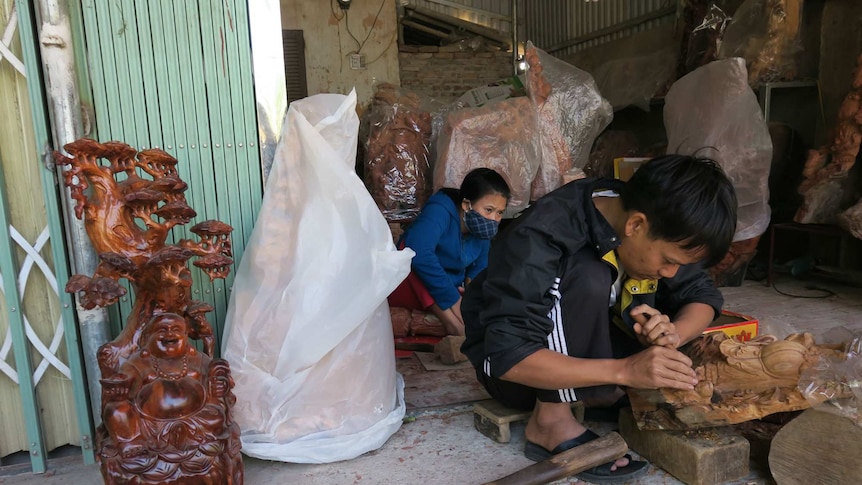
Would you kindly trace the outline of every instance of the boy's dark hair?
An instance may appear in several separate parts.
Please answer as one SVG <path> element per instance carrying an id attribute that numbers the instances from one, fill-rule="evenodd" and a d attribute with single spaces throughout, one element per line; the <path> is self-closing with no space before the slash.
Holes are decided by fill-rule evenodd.
<path id="1" fill-rule="evenodd" d="M 499 173 L 492 169 L 488 168 L 478 168 L 469 172 L 463 180 L 459 191 L 443 189 L 453 200 L 456 206 L 459 207 L 463 199 L 473 202 L 485 196 L 492 194 L 501 194 L 508 202 L 511 198 L 511 194 L 510 189 L 506 181 Z"/>
<path id="2" fill-rule="evenodd" d="M 641 166 L 624 186 L 620 194 L 624 209 L 644 212 L 649 223 L 649 234 L 652 238 L 672 242 L 680 242 L 685 249 L 705 248 L 706 252 L 705 267 L 715 265 L 726 255 L 733 238 L 737 221 L 737 200 L 733 186 L 720 166 L 712 159 L 699 157 L 670 154 L 652 159 Z"/>

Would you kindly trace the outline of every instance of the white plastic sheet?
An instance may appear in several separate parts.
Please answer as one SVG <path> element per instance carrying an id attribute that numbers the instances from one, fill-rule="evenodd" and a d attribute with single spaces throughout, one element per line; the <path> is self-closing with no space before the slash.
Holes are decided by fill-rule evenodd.
<path id="1" fill-rule="evenodd" d="M 395 370 L 392 330 L 386 297 L 408 274 L 413 253 L 409 250 L 396 251 L 386 222 L 354 170 L 359 122 L 355 112 L 356 97 L 353 91 L 350 95 L 320 94 L 290 104 L 256 226 L 237 272 L 227 316 L 223 356 L 229 361 L 236 384 L 234 418 L 241 425 L 243 453 L 257 458 L 302 463 L 322 463 L 349 459 L 378 448 L 400 427 L 404 414 L 403 381 Z"/>
<path id="2" fill-rule="evenodd" d="M 737 226 L 733 241 L 752 239 L 764 233 L 770 220 L 768 180 L 772 156 L 772 141 L 755 94 L 748 85 L 745 61 L 740 57 L 712 62 L 695 70 L 675 82 L 665 97 L 664 120 L 668 136 L 668 152 L 689 155 L 695 154 L 711 158 L 720 164 L 735 188 L 738 202 Z"/>

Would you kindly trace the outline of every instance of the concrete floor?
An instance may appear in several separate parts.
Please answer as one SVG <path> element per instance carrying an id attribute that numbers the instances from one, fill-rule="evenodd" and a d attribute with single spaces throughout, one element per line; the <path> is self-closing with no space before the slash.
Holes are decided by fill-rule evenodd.
<path id="1" fill-rule="evenodd" d="M 245 458 L 245 483 L 251 485 L 314 484 L 480 484 L 506 476 L 532 463 L 523 456 L 523 424 L 512 424 L 512 441 L 503 445 L 490 440 L 474 429 L 470 402 L 484 398 L 484 392 L 476 385 L 470 369 L 428 372 L 413 358 L 399 359 L 398 368 L 405 377 L 409 419 L 382 448 L 349 461 L 322 465 L 288 464 Z M 793 332 L 811 331 L 819 341 L 844 338 L 848 332 L 862 333 L 862 289 L 822 281 L 804 282 L 785 277 L 777 279 L 778 289 L 798 297 L 782 295 L 760 283 L 747 280 L 741 287 L 723 288 L 727 309 L 756 317 L 761 323 L 760 334 L 771 333 L 781 337 Z M 0 476 L 3 485 L 35 484 L 99 484 L 101 480 L 97 467 L 65 462 L 51 463 L 50 471 L 43 475 Z M 648 473 L 633 483 L 648 485 L 673 485 L 683 483 L 653 466 Z M 753 461 L 751 475 L 733 485 L 764 485 L 773 483 L 764 465 Z M 601 434 L 615 428 L 613 423 L 588 421 L 588 426 Z M 815 296 L 824 292 L 807 289 L 811 284 L 835 293 L 825 298 L 800 298 L 799 295 Z M 579 483 L 574 479 L 563 479 L 556 484 Z"/>

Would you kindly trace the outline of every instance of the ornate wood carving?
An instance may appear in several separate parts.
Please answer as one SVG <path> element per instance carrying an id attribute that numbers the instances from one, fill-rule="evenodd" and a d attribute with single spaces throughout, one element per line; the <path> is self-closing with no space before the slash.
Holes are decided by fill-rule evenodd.
<path id="1" fill-rule="evenodd" d="M 862 140 L 862 54 L 857 59 L 857 64 L 850 90 L 840 106 L 836 125 L 832 133 L 831 143 L 817 150 L 810 150 L 803 171 L 804 179 L 797 191 L 805 198 L 794 219 L 797 223 L 831 223 L 840 222 L 858 237 L 862 235 L 862 229 L 855 222 L 854 211 L 850 211 L 842 217 L 838 217 L 845 206 L 843 200 L 847 186 L 851 183 L 850 170 L 855 164 Z"/>
<path id="2" fill-rule="evenodd" d="M 832 347 L 816 345 L 810 333 L 792 334 L 782 341 L 769 334 L 744 342 L 729 338 L 722 333 L 717 332 L 700 337 L 682 349 L 692 360 L 700 382 L 692 392 L 665 388 L 656 390 L 627 389 L 635 418 L 640 429 L 691 429 L 734 424 L 756 419 L 778 412 L 806 409 L 811 405 L 796 388 L 802 371 L 812 366 L 823 356 L 841 358 L 842 352 Z"/>
<path id="3" fill-rule="evenodd" d="M 231 420 L 231 409 L 235 400 L 228 361 L 212 358 L 215 344 L 213 330 L 205 315 L 213 309 L 209 304 L 191 299 L 192 277 L 186 262 L 196 256 L 194 263 L 213 279 L 227 277 L 231 263 L 230 225 L 214 220 L 199 223 L 190 229 L 199 239 L 165 243 L 171 228 L 186 224 L 197 215 L 182 195 L 188 186 L 177 174 L 177 160 L 160 149 L 138 151 L 121 142 L 100 143 L 85 138 L 64 146 L 71 158 L 55 152 L 56 163 L 69 166 L 64 180 L 76 202 L 75 215 L 85 220 L 85 228 L 101 261 L 92 276 L 74 275 L 66 285 L 66 291 L 80 294 L 80 304 L 86 309 L 111 305 L 127 292 L 118 282 L 123 277 L 132 284 L 136 300 L 120 336 L 99 348 L 98 361 L 102 376 L 102 423 L 96 434 L 97 456 L 107 485 L 206 484 L 242 485 L 243 475 L 238 425 Z M 189 342 L 189 338 L 202 340 L 204 351 L 199 353 Z"/>

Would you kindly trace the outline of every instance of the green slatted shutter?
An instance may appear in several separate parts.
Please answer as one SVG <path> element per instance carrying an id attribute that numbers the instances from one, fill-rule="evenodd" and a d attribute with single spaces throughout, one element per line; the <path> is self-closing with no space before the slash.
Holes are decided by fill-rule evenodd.
<path id="1" fill-rule="evenodd" d="M 196 223 L 209 219 L 218 219 L 235 227 L 232 236 L 235 262 L 239 261 L 252 231 L 262 199 L 262 178 L 252 73 L 247 4 L 242 0 L 83 0 L 84 24 L 96 122 L 95 135 L 99 141 L 120 140 L 141 149 L 155 147 L 164 149 L 179 160 L 178 172 L 189 185 L 187 200 L 199 216 L 182 228 L 175 229 L 173 239 L 197 238 L 187 230 Z M 233 274 L 226 280 L 211 282 L 199 268 L 191 266 L 194 281 L 193 298 L 211 303 L 216 310 L 208 317 L 215 327 L 219 347 Z M 118 332 L 131 309 L 133 298 L 130 293 L 112 312 L 114 332 Z"/>

